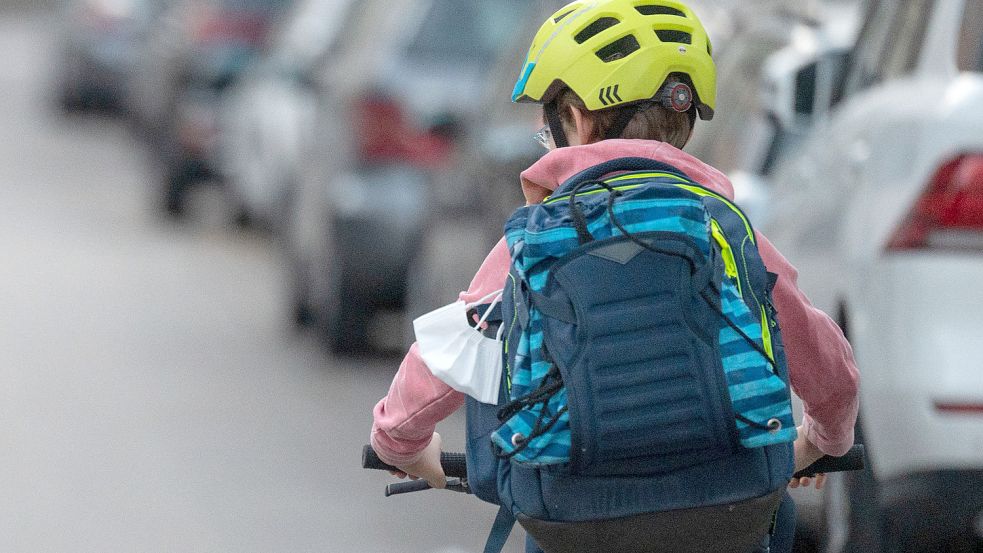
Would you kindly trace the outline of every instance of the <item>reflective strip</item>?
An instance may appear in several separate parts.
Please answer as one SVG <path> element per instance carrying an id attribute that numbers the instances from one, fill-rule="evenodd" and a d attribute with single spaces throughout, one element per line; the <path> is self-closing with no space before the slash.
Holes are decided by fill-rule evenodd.
<path id="1" fill-rule="evenodd" d="M 516 102 L 523 96 L 524 92 L 532 73 L 536 66 L 536 62 L 529 62 L 526 66 L 521 77 L 517 82 L 513 91 L 512 97 L 512 101 Z"/>
<path id="2" fill-rule="evenodd" d="M 768 356 L 772 363 L 775 363 L 770 326 L 765 308 L 761 305 L 761 326 L 763 346 L 768 355 Z"/>
<path id="3" fill-rule="evenodd" d="M 511 270 L 507 277 L 512 281 L 513 288 L 512 292 L 513 318 L 509 330 L 505 334 L 504 345 L 505 361 L 506 377 L 507 391 L 511 396 L 512 382 L 512 369 L 509 363 L 509 339 L 515 327 L 516 322 L 518 319 L 518 307 L 516 303 L 516 290 L 517 284 Z"/>
<path id="4" fill-rule="evenodd" d="M 674 179 L 684 183 L 691 183 L 692 181 L 673 173 L 655 172 L 647 173 L 632 173 L 605 180 L 606 183 L 644 178 L 665 177 Z"/>
<path id="5" fill-rule="evenodd" d="M 711 231 L 713 237 L 721 247 L 722 254 L 725 265 L 725 271 L 727 276 L 736 280 L 739 294 L 743 295 L 741 282 L 739 277 L 737 264 L 731 247 L 727 241 L 725 236 L 717 220 L 711 218 Z"/>

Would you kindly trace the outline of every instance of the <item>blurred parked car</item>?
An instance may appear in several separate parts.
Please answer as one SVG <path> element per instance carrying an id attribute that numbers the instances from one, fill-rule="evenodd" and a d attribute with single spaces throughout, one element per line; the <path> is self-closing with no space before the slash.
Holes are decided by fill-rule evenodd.
<path id="1" fill-rule="evenodd" d="M 455 163 L 434 177 L 433 208 L 427 212 L 420 249 L 412 262 L 408 289 L 406 327 L 416 317 L 456 299 L 457 293 L 466 289 L 485 256 L 502 236 L 505 220 L 524 202 L 518 175 L 547 152 L 532 137 L 541 124 L 541 108 L 533 104 L 515 104 L 510 101 L 517 73 L 528 53 L 529 41 L 544 20 L 570 2 L 566 0 L 545 0 L 536 2 L 494 63 L 489 64 L 483 91 L 475 100 L 479 107 L 472 114 Z"/>
<path id="2" fill-rule="evenodd" d="M 314 72 L 335 45 L 335 39 L 348 19 L 353 0 L 302 0 L 293 8 L 280 27 L 270 49 L 227 94 L 221 113 L 220 157 L 226 192 L 237 220 L 271 228 L 282 227 L 289 193 L 297 186 L 299 168 L 304 158 L 303 150 L 310 147 L 313 140 L 318 90 Z"/>
<path id="3" fill-rule="evenodd" d="M 222 95 L 257 57 L 266 43 L 267 36 L 276 17 L 288 4 L 288 0 L 173 0 L 151 30 L 141 52 L 137 70 L 131 82 L 129 102 L 136 121 L 145 132 L 153 153 L 162 161 L 164 205 L 168 213 L 179 216 L 184 212 L 186 195 L 194 183 L 217 176 L 218 111 Z"/>
<path id="4" fill-rule="evenodd" d="M 825 497 L 827 551 L 980 551 L 983 547 L 983 369 L 978 352 L 983 346 L 983 295 L 977 281 L 983 272 L 983 50 L 983 0 L 873 0 L 834 99 L 840 101 L 826 121 L 820 122 L 794 159 L 774 172 L 773 215 L 762 229 L 800 270 L 799 284 L 817 306 L 836 316 L 848 334 L 863 374 L 859 436 L 867 444 L 872 471 L 856 475 L 831 477 Z"/>
<path id="5" fill-rule="evenodd" d="M 319 76 L 317 133 L 293 206 L 286 235 L 287 253 L 292 269 L 295 312 L 299 321 L 315 323 L 335 351 L 358 351 L 370 348 L 370 328 L 378 313 L 403 311 L 408 268 L 418 249 L 427 212 L 436 208 L 430 187 L 437 169 L 453 164 L 457 140 L 483 94 L 487 69 L 511 35 L 503 30 L 515 29 L 535 3 L 527 0 L 409 0 L 397 3 L 369 0 L 360 3 L 352 21 L 347 23 L 337 52 L 327 57 Z M 397 319 L 382 331 L 394 335 L 403 330 Z"/>
<path id="6" fill-rule="evenodd" d="M 134 53 L 150 23 L 163 4 L 147 0 L 65 0 L 62 7 L 61 57 L 56 78 L 59 104 L 66 112 L 95 107 L 122 109 L 126 83 L 135 63 Z"/>

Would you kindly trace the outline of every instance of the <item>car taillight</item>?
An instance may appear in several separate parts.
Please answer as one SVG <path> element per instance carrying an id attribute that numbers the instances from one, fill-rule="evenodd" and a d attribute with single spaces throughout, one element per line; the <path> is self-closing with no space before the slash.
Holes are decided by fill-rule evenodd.
<path id="1" fill-rule="evenodd" d="M 356 112 L 357 116 L 355 126 L 361 161 L 370 163 L 401 162 L 424 168 L 437 168 L 448 164 L 453 150 L 453 139 L 432 130 L 421 130 L 408 121 L 401 106 L 390 99 L 374 96 L 361 100 Z"/>
<path id="2" fill-rule="evenodd" d="M 263 15 L 228 11 L 203 6 L 193 17 L 192 24 L 192 38 L 197 45 L 207 45 L 219 43 L 238 43 L 257 47 L 262 46 L 266 39 L 269 26 L 268 18 Z"/>
<path id="3" fill-rule="evenodd" d="M 965 154 L 945 163 L 935 174 L 929 186 L 918 199 L 887 247 L 892 250 L 936 249 L 971 249 L 983 251 L 983 154 Z"/>

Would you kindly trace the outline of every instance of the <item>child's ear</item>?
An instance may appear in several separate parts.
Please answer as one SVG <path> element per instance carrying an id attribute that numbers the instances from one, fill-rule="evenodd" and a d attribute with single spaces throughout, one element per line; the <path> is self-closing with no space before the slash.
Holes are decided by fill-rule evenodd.
<path id="1" fill-rule="evenodd" d="M 572 146 L 577 145 L 585 145 L 590 143 L 594 132 L 594 122 L 585 111 L 575 106 L 570 106 L 572 118 L 576 127 L 575 132 L 569 138 Z"/>

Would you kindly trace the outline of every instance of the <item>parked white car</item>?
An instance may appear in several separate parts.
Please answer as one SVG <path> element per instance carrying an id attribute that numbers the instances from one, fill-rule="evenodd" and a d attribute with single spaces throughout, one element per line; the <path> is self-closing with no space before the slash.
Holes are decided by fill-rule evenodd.
<path id="1" fill-rule="evenodd" d="M 224 101 L 220 155 L 227 196 L 237 220 L 274 228 L 282 224 L 288 195 L 297 182 L 297 172 L 305 156 L 305 149 L 313 142 L 318 90 L 315 73 L 321 60 L 332 47 L 345 21 L 349 19 L 352 0 L 303 0 L 295 5 L 279 29 L 269 51 L 258 64 L 246 73 Z"/>
<path id="2" fill-rule="evenodd" d="M 983 290 L 978 283 L 983 268 L 983 0 L 872 0 L 829 118 L 819 123 L 794 160 L 776 169 L 771 204 L 773 212 L 761 229 L 800 270 L 799 284 L 818 307 L 837 317 L 849 335 L 862 373 L 859 437 L 866 443 L 872 472 L 852 476 L 833 475 L 826 497 L 826 551 L 979 551 L 983 544 L 983 356 Z"/>

